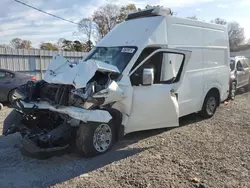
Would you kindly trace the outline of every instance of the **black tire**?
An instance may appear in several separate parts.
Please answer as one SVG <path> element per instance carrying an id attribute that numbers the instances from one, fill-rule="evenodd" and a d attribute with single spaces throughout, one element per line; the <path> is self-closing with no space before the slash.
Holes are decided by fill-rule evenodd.
<path id="1" fill-rule="evenodd" d="M 23 118 L 22 114 L 16 111 L 17 110 L 12 110 L 9 114 L 5 119 L 3 123 L 3 127 L 2 134 L 4 135 L 8 129 L 14 125 L 19 124 L 20 122 Z"/>
<path id="2" fill-rule="evenodd" d="M 201 116 L 205 118 L 210 118 L 215 114 L 216 110 L 219 105 L 219 98 L 218 93 L 214 90 L 212 90 L 208 92 L 206 96 L 203 104 L 202 109 L 199 113 L 200 115 Z M 211 109 L 210 107 L 211 105 Z"/>
<path id="3" fill-rule="evenodd" d="M 230 85 L 229 98 L 230 99 L 234 100 L 236 95 L 237 85 L 235 81 L 233 81 Z"/>
<path id="4" fill-rule="evenodd" d="M 13 96 L 15 93 L 15 89 L 13 89 L 9 92 L 8 97 L 8 102 L 11 104 L 13 104 L 14 100 Z"/>
<path id="5" fill-rule="evenodd" d="M 76 146 L 78 153 L 79 153 L 85 157 L 92 157 L 105 153 L 111 149 L 116 140 L 116 132 L 113 125 L 112 120 L 108 123 L 89 122 L 86 124 L 82 123 L 79 128 L 77 132 L 76 141 Z M 98 128 L 103 125 L 107 126 L 110 128 L 111 134 L 111 139 L 108 146 L 105 150 L 106 151 L 98 151 L 94 145 L 94 136 L 96 131 L 98 131 Z"/>
<path id="6" fill-rule="evenodd" d="M 21 142 L 19 149 L 22 155 L 29 157 L 38 159 L 42 160 L 43 159 L 47 159 L 56 156 L 60 156 L 68 152 L 69 145 L 61 146 L 63 147 L 45 148 L 41 148 L 36 145 L 33 141 L 28 138 L 24 136 Z"/>

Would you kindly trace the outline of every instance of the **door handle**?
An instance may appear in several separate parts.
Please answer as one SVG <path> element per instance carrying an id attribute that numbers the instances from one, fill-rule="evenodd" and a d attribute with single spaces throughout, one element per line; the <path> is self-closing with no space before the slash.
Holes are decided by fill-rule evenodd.
<path id="1" fill-rule="evenodd" d="M 5 84 L 10 84 L 11 82 L 10 81 L 6 81 L 6 82 L 3 83 Z"/>

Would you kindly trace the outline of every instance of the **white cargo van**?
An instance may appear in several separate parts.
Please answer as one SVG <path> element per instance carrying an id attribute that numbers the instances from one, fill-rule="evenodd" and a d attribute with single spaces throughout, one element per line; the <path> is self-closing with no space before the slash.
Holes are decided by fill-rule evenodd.
<path id="1" fill-rule="evenodd" d="M 122 89 L 127 92 L 127 96 L 126 100 L 118 102 L 115 107 L 125 114 L 123 125 L 125 126 L 125 133 L 141 130 L 167 127 L 178 126 L 178 118 L 185 115 L 201 111 L 204 116 L 211 117 L 219 103 L 227 98 L 229 89 L 229 77 L 230 73 L 229 64 L 229 44 L 227 30 L 225 26 L 218 25 L 187 19 L 171 16 L 169 10 L 155 9 L 129 15 L 126 21 L 120 24 L 98 43 L 96 48 L 100 49 L 108 47 L 109 52 L 118 47 L 128 50 L 125 52 L 134 54 L 132 58 L 123 65 L 118 64 L 119 69 L 124 74 L 119 84 Z M 101 57 L 99 60 L 105 61 L 105 57 Z M 153 68 L 155 71 L 148 71 Z M 121 50 L 121 54 L 126 53 Z M 121 87 L 125 84 L 125 88 Z M 131 87 L 126 87 L 131 84 Z"/>
<path id="2" fill-rule="evenodd" d="M 60 114 L 60 118 L 55 115 L 50 117 L 55 117 L 59 118 L 57 125 L 50 125 L 51 132 L 44 132 L 42 138 L 36 138 L 41 142 L 48 142 L 46 135 L 49 134 L 53 139 L 62 137 L 66 140 L 72 140 L 65 130 L 78 127 L 76 137 L 76 144 L 79 150 L 87 156 L 93 156 L 107 151 L 118 138 L 118 135 L 123 135 L 131 132 L 168 127 L 175 127 L 179 125 L 179 117 L 198 112 L 206 118 L 212 117 L 220 103 L 228 98 L 230 72 L 229 63 L 229 44 L 227 30 L 224 26 L 176 17 L 172 16 L 169 9 L 156 8 L 135 13 L 129 15 L 125 21 L 118 25 L 102 39 L 83 61 L 75 65 L 71 64 L 61 56 L 54 57 L 45 75 L 44 82 L 32 90 L 44 91 L 44 96 L 31 94 L 27 95 L 32 97 L 18 100 L 19 112 L 12 113 L 30 113 L 28 109 L 35 110 L 46 110 L 50 113 Z M 7 134 L 11 131 L 8 116 L 3 131 Z M 58 146 L 56 139 L 50 141 L 49 147 Z M 59 123 L 61 119 L 67 120 L 67 124 Z M 74 96 L 79 96 L 80 100 L 71 100 Z M 25 153 L 32 153 L 27 145 Z M 55 127 L 63 132 L 54 131 Z M 39 97 L 39 101 L 33 99 Z M 36 118 L 40 117 L 38 112 Z M 52 133 L 58 135 L 53 137 Z"/>

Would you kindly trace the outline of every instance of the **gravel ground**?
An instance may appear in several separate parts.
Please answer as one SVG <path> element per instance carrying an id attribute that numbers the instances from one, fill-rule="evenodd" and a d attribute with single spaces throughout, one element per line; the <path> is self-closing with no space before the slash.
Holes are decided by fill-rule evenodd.
<path id="1" fill-rule="evenodd" d="M 235 101 L 228 104 L 229 105 L 222 104 L 213 118 L 204 121 L 195 115 L 188 116 L 180 120 L 181 127 L 169 130 L 159 130 L 136 133 L 126 136 L 124 140 L 117 144 L 113 150 L 104 155 L 89 159 L 85 159 L 72 154 L 52 158 L 44 161 L 27 158 L 22 156 L 18 149 L 20 138 L 18 134 L 7 136 L 9 137 L 0 136 L 0 187 L 16 187 L 20 188 L 33 187 L 53 187 L 57 188 L 66 187 L 105 187 L 109 188 L 130 187 L 197 187 L 201 188 L 214 187 L 234 188 L 243 187 L 250 187 L 250 93 L 244 93 L 237 96 Z M 9 110 L 5 109 L 0 114 L 1 119 L 5 117 Z"/>

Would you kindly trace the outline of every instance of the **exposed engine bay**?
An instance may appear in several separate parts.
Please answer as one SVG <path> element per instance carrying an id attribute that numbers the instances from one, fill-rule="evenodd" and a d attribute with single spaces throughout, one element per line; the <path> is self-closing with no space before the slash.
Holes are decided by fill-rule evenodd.
<path id="1" fill-rule="evenodd" d="M 83 61 L 78 64 L 74 65 L 61 56 L 55 56 L 50 64 L 43 80 L 35 81 L 30 81 L 26 84 L 21 86 L 15 90 L 14 112 L 16 117 L 15 122 L 5 130 L 4 135 L 20 132 L 23 138 L 22 153 L 29 156 L 39 158 L 48 157 L 53 155 L 59 151 L 67 149 L 74 141 L 80 124 L 91 122 L 100 122 L 107 123 L 113 118 L 108 109 L 111 109 L 112 104 L 125 98 L 123 92 L 119 87 L 116 81 L 120 79 L 121 74 L 113 66 L 100 62 L 87 62 Z"/>

